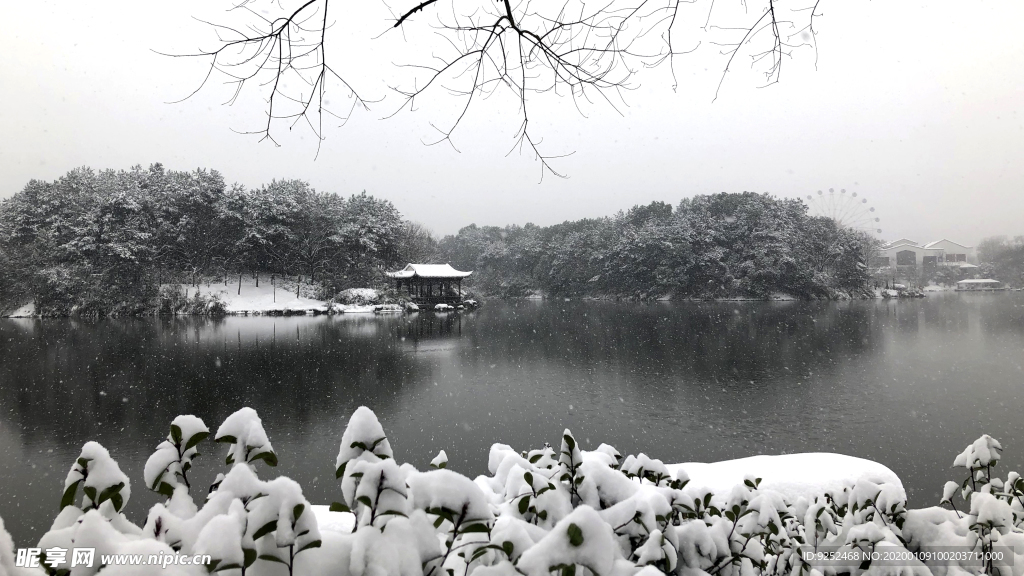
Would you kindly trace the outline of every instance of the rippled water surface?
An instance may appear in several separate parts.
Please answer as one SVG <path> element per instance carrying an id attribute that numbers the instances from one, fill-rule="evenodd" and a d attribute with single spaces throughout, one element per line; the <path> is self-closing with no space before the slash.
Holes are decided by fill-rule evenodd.
<path id="1" fill-rule="evenodd" d="M 642 451 L 668 462 L 721 460 L 763 453 L 834 451 L 880 461 L 901 475 L 915 507 L 935 504 L 958 451 L 982 433 L 993 434 L 1006 446 L 1003 472 L 1024 466 L 1024 293 L 959 294 L 944 293 L 913 301 L 680 303 L 490 302 L 477 312 L 457 314 L 216 319 L 0 320 L 0 515 L 20 546 L 34 545 L 57 513 L 64 478 L 84 442 L 96 439 L 109 449 L 133 483 L 128 515 L 140 524 L 156 498 L 143 487 L 142 466 L 177 414 L 198 414 L 212 429 L 242 405 L 256 408 L 281 460 L 276 472 L 296 478 L 314 504 L 341 499 L 332 469 L 344 426 L 355 407 L 366 404 L 378 413 L 399 459 L 423 467 L 443 448 L 452 468 L 470 475 L 485 473 L 488 447 L 500 441 L 522 450 L 556 442 L 567 426 L 587 448 L 608 441 L 624 454 Z M 191 477 L 207 484 L 223 467 L 223 448 L 207 443 Z"/>

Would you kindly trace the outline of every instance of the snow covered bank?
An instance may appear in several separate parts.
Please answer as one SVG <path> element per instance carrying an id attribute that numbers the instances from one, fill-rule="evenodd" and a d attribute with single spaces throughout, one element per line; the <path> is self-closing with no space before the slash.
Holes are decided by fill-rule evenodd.
<path id="1" fill-rule="evenodd" d="M 186 298 L 192 298 L 197 294 L 215 297 L 223 304 L 225 312 L 229 314 L 286 314 L 325 313 L 329 310 L 325 301 L 296 295 L 295 285 L 272 285 L 269 279 L 262 280 L 258 288 L 253 280 L 247 279 L 239 283 L 201 285 L 197 287 L 185 285 L 179 286 Z"/>
<path id="2" fill-rule="evenodd" d="M 36 314 L 36 310 L 34 302 L 30 302 L 15 309 L 8 314 L 4 314 L 3 317 L 14 318 L 28 318 L 33 316 Z"/>

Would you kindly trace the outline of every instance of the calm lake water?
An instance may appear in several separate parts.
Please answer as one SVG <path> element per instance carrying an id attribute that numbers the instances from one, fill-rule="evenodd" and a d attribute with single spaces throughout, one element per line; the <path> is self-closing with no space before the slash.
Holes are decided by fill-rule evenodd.
<path id="1" fill-rule="evenodd" d="M 20 546 L 34 545 L 57 513 L 64 477 L 86 440 L 99 440 L 133 481 L 128 516 L 139 523 L 157 498 L 144 487 L 142 466 L 177 414 L 198 414 L 213 430 L 230 413 L 245 405 L 257 409 L 281 461 L 275 472 L 299 480 L 312 503 L 341 499 L 333 471 L 340 438 L 351 412 L 360 405 L 370 405 L 382 422 L 399 459 L 423 468 L 443 448 L 450 457 L 449 467 L 472 476 L 485 472 L 489 445 L 501 441 L 521 450 L 557 442 L 567 426 L 587 449 L 607 441 L 625 454 L 643 451 L 666 462 L 722 460 L 764 453 L 831 451 L 882 461 L 902 477 L 915 508 L 936 504 L 945 480 L 962 478 L 950 467 L 958 451 L 984 432 L 997 437 L 1006 448 L 1001 473 L 1024 466 L 1024 293 L 937 294 L 915 301 L 679 303 L 491 302 L 477 312 L 457 314 L 216 319 L 0 320 L 0 515 Z M 202 484 L 224 469 L 222 447 L 205 442 L 192 477 Z"/>

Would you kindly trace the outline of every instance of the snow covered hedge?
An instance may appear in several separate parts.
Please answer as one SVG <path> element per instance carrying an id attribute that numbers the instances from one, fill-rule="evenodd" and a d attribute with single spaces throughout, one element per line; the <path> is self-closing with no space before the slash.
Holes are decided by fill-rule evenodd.
<path id="1" fill-rule="evenodd" d="M 96 554 L 209 554 L 208 566 L 106 566 L 100 574 L 169 574 L 394 576 L 643 576 L 868 575 L 894 574 L 951 576 L 982 573 L 1019 576 L 1024 572 L 1024 480 L 1013 471 L 1003 479 L 993 474 L 1002 448 L 996 440 L 984 435 L 955 459 L 967 478 L 946 485 L 942 503 L 950 507 L 906 510 L 906 495 L 900 484 L 868 474 L 821 494 L 790 500 L 751 477 L 723 494 L 691 482 L 683 471 L 642 454 L 625 456 L 606 444 L 585 452 L 567 429 L 557 448 L 548 446 L 522 453 L 499 443 L 490 448 L 488 475 L 472 480 L 446 468 L 447 458 L 443 451 L 425 472 L 398 461 L 374 412 L 362 406 L 351 416 L 335 463 L 340 499 L 329 508 L 311 506 L 297 483 L 285 477 L 261 481 L 256 468 L 277 465 L 277 455 L 255 411 L 246 407 L 227 418 L 212 439 L 227 446 L 226 470 L 199 504 L 187 476 L 210 431 L 198 417 L 179 416 L 144 468 L 146 487 L 168 498 L 151 509 L 143 527 L 131 523 L 121 512 L 131 496 L 130 482 L 102 445 L 88 442 L 66 478 L 59 514 L 37 548 L 96 547 Z M 13 544 L 0 525 L 0 576 L 68 572 L 66 568 L 43 566 L 32 570 L 13 567 Z M 928 554 L 928 550 L 953 546 L 985 553 L 1007 554 L 1003 562 L 972 562 L 954 554 Z M 822 557 L 827 550 L 844 557 L 874 553 L 876 560 L 836 562 Z M 926 560 L 881 561 L 878 554 L 898 555 L 910 551 Z M 69 572 L 74 576 L 96 573 L 97 569 L 79 566 Z"/>

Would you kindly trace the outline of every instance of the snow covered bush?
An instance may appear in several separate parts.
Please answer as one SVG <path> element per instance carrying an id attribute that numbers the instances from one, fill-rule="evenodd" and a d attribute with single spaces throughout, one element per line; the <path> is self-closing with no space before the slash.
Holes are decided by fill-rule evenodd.
<path id="1" fill-rule="evenodd" d="M 608 444 L 586 451 L 566 429 L 557 451 L 550 446 L 523 452 L 495 443 L 488 456 L 488 474 L 473 480 L 447 468 L 447 456 L 442 450 L 425 472 L 398 460 L 381 424 L 369 408 L 355 410 L 343 434 L 335 464 L 339 499 L 328 508 L 307 502 L 299 485 L 285 476 L 261 481 L 257 466 L 275 466 L 278 458 L 256 412 L 246 407 L 228 417 L 213 437 L 226 445 L 225 471 L 198 504 L 188 474 L 210 429 L 199 418 L 179 415 L 145 466 L 145 486 L 168 499 L 152 507 L 143 526 L 134 525 L 121 513 L 130 496 L 130 483 L 106 450 L 96 442 L 87 443 L 66 478 L 60 513 L 38 548 L 92 546 L 98 554 L 175 552 L 210 555 L 206 566 L 135 567 L 131 574 L 224 574 L 228 576 L 652 576 L 674 574 L 682 576 L 959 576 L 967 574 L 1024 575 L 1024 480 L 1013 471 L 1004 480 L 992 475 L 1002 448 L 996 440 L 984 435 L 956 458 L 956 465 L 969 472 L 966 481 L 946 484 L 942 501 L 951 507 L 907 511 L 905 491 L 898 482 L 868 473 L 822 493 L 788 498 L 752 477 L 719 492 L 691 481 L 683 471 L 644 454 L 624 456 Z M 943 545 L 977 550 L 990 558 L 983 563 L 929 556 L 912 557 Z M 6 534 L 0 529 L 0 574 L 11 573 Z M 881 553 L 910 555 L 898 564 L 876 561 Z M 1003 550 L 1012 562 L 992 561 L 993 553 Z M 68 573 L 43 563 L 41 570 L 52 575 Z M 110 566 L 99 571 L 117 575 L 124 567 Z M 97 572 L 75 568 L 70 576 Z M 958 493 L 965 502 L 958 508 L 953 501 Z"/>

